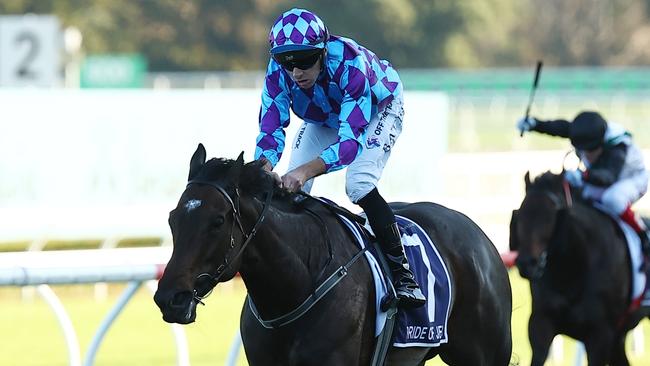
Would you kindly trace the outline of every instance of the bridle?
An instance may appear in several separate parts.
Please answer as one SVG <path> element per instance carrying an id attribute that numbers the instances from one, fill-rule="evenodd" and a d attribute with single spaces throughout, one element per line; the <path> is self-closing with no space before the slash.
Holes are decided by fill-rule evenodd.
<path id="1" fill-rule="evenodd" d="M 202 300 L 211 294 L 212 290 L 219 282 L 225 271 L 243 252 L 257 232 L 264 219 L 273 195 L 273 187 L 268 191 L 265 200 L 261 213 L 250 232 L 246 234 L 242 225 L 239 204 L 240 197 L 239 190 L 235 188 L 234 200 L 223 187 L 213 181 L 193 179 L 187 183 L 187 188 L 192 184 L 201 184 L 210 186 L 216 189 L 226 198 L 232 209 L 233 221 L 230 232 L 230 248 L 224 257 L 224 261 L 217 267 L 214 274 L 207 272 L 197 275 L 196 279 L 207 278 L 210 282 L 210 290 L 201 295 L 195 288 L 193 292 L 193 297 L 196 302 L 205 305 Z M 306 313 L 338 284 L 348 273 L 350 267 L 366 252 L 368 248 L 362 248 L 348 262 L 342 265 L 327 277 L 321 284 L 316 287 L 304 301 L 295 308 L 287 313 L 274 319 L 263 320 L 249 295 L 247 302 L 252 313 L 262 326 L 268 329 L 276 329 L 293 322 L 301 317 Z M 315 212 L 305 208 L 308 213 L 320 221 L 320 227 L 324 232 L 328 248 L 328 258 L 325 265 L 321 270 L 317 278 L 318 283 L 323 276 L 333 257 L 332 247 L 325 223 Z M 237 252 L 229 259 L 229 254 L 235 249 L 234 230 L 236 223 L 244 237 L 244 241 Z"/>
<path id="2" fill-rule="evenodd" d="M 207 272 L 199 274 L 196 279 L 207 278 L 210 282 L 210 290 L 203 294 L 199 294 L 195 288 L 193 294 L 194 299 L 199 303 L 204 304 L 202 300 L 211 294 L 213 288 L 218 284 L 226 269 L 240 256 L 251 241 L 257 232 L 264 219 L 273 195 L 273 187 L 267 192 L 261 213 L 249 233 L 247 234 L 243 228 L 240 211 L 240 196 L 239 189 L 235 188 L 234 200 L 223 187 L 215 182 L 204 180 L 193 179 L 188 181 L 186 188 L 193 184 L 199 184 L 211 186 L 221 193 L 229 204 L 232 210 L 232 223 L 230 231 L 230 245 L 228 251 L 225 253 L 223 262 L 217 266 L 214 274 Z M 230 255 L 235 248 L 235 244 L 234 233 L 236 223 L 243 236 L 243 242 L 236 253 L 230 257 Z"/>
<path id="3" fill-rule="evenodd" d="M 549 199 L 552 203 L 555 210 L 559 210 L 563 208 L 569 208 L 573 206 L 573 202 L 569 185 L 566 179 L 562 179 L 562 188 L 564 195 L 564 201 L 560 195 L 548 190 L 534 189 L 527 193 L 526 195 L 538 195 Z M 537 271 L 544 272 L 548 259 L 548 254 L 550 247 L 550 243 L 540 254 L 537 265 L 535 266 Z"/>

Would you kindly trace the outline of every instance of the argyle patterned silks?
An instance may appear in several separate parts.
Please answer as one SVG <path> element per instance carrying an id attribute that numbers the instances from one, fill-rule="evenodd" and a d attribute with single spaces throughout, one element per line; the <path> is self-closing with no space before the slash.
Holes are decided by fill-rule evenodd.
<path id="1" fill-rule="evenodd" d="M 283 68 L 272 59 L 269 63 L 262 94 L 262 100 L 259 118 L 260 133 L 257 138 L 255 156 L 256 160 L 263 155 L 275 166 L 281 157 L 285 144 L 285 129 L 289 124 L 289 108 L 304 121 L 338 130 L 339 140 L 323 151 L 320 156 L 325 163 L 328 172 L 343 168 L 352 162 L 363 148 L 363 138 L 371 118 L 398 95 L 402 93 L 402 85 L 398 75 L 389 62 L 379 59 L 375 54 L 348 38 L 331 36 L 326 45 L 328 51 L 325 69 L 318 78 L 313 88 L 305 90 L 299 88 Z"/>
<path id="2" fill-rule="evenodd" d="M 269 42 L 271 45 L 271 53 L 279 53 L 294 50 L 309 48 L 324 48 L 326 34 L 327 34 L 325 26 L 323 22 L 319 17 L 307 10 L 294 8 L 284 13 L 277 18 L 269 34 Z"/>

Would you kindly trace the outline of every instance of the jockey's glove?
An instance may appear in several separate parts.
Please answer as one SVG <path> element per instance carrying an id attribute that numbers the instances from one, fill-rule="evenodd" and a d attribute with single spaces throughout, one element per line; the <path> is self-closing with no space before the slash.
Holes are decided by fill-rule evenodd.
<path id="1" fill-rule="evenodd" d="M 565 179 L 569 184 L 570 185 L 574 187 L 580 187 L 584 184 L 583 177 L 583 173 L 579 170 L 568 170 L 564 172 L 564 177 Z"/>
<path id="2" fill-rule="evenodd" d="M 523 117 L 517 121 L 516 126 L 521 135 L 523 133 L 531 130 L 536 126 L 537 122 L 535 118 L 530 116 L 528 117 Z"/>

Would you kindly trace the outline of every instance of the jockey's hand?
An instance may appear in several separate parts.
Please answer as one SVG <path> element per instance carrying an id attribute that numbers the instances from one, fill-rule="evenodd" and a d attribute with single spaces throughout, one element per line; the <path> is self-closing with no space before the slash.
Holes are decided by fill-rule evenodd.
<path id="1" fill-rule="evenodd" d="M 268 174 L 272 176 L 277 186 L 282 186 L 282 180 L 279 175 L 275 172 L 273 171 L 273 167 L 269 160 L 265 159 L 266 158 L 261 158 L 265 163 L 264 162 L 263 168 Z"/>
<path id="2" fill-rule="evenodd" d="M 291 192 L 296 192 L 302 189 L 303 185 L 309 180 L 326 172 L 326 168 L 325 164 L 321 158 L 315 158 L 315 159 L 300 166 L 286 173 L 282 178 L 282 186 Z"/>
<path id="3" fill-rule="evenodd" d="M 564 177 L 565 179 L 569 184 L 570 185 L 574 187 L 581 187 L 583 184 L 583 173 L 579 170 L 568 170 L 564 172 Z"/>
<path id="4" fill-rule="evenodd" d="M 282 181 L 281 177 L 275 172 L 272 171 L 267 173 L 272 176 L 276 185 L 282 187 L 283 184 Z"/>
<path id="5" fill-rule="evenodd" d="M 281 179 L 282 187 L 286 189 L 291 192 L 296 192 L 300 190 L 306 181 L 307 179 L 305 175 L 299 167 L 285 174 Z"/>
<path id="6" fill-rule="evenodd" d="M 535 118 L 530 116 L 528 117 L 523 117 L 517 121 L 516 126 L 516 127 L 520 133 L 521 134 L 522 134 L 531 130 L 536 126 L 537 122 Z"/>

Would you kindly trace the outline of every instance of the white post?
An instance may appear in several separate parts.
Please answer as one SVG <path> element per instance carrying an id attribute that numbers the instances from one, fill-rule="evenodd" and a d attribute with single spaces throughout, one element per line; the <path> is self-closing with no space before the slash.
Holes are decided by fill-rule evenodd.
<path id="1" fill-rule="evenodd" d="M 128 287 L 124 291 L 122 295 L 106 317 L 103 320 L 93 338 L 85 357 L 84 366 L 92 366 L 94 363 L 95 356 L 106 333 L 114 321 L 131 298 L 140 286 L 142 282 L 134 281 L 129 283 Z"/>
<path id="2" fill-rule="evenodd" d="M 551 347 L 551 352 L 553 361 L 557 363 L 562 361 L 564 357 L 564 354 L 563 339 L 561 336 L 557 336 L 553 339 Z"/>
<path id="3" fill-rule="evenodd" d="M 581 342 L 577 342 L 576 346 L 575 363 L 574 361 L 575 366 L 582 366 L 585 353 L 585 348 L 583 343 Z"/>
<path id="4" fill-rule="evenodd" d="M 37 291 L 50 307 L 53 311 L 62 329 L 68 353 L 69 361 L 69 366 L 81 366 L 81 361 L 79 344 L 77 336 L 71 321 L 64 307 L 56 295 L 49 286 L 45 284 L 41 284 L 36 287 Z"/>
<path id="5" fill-rule="evenodd" d="M 176 358 L 176 362 L 177 366 L 190 366 L 190 361 L 188 344 L 186 336 L 183 327 L 179 324 L 171 324 L 171 329 L 172 331 L 177 352 Z M 157 281 L 151 280 L 146 283 L 147 287 L 152 294 L 156 292 L 157 286 Z"/>
<path id="6" fill-rule="evenodd" d="M 238 330 L 232 342 L 225 365 L 228 366 L 235 366 L 237 361 L 238 353 L 239 355 L 239 350 L 242 344 L 241 335 L 239 330 Z"/>

